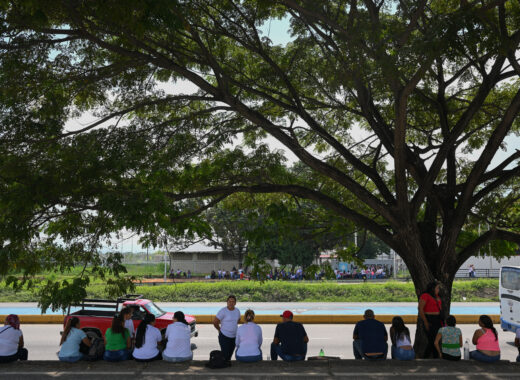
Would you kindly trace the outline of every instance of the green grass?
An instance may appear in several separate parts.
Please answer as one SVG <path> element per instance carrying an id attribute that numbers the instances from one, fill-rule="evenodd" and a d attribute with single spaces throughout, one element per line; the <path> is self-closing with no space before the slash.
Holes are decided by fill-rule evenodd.
<path id="1" fill-rule="evenodd" d="M 223 281 L 212 283 L 181 283 L 174 285 L 140 286 L 135 291 L 154 301 L 171 302 L 224 302 L 229 294 L 235 294 L 239 301 L 262 302 L 408 302 L 415 302 L 417 299 L 412 282 L 390 282 L 383 283 L 340 284 L 333 282 L 305 283 L 271 281 L 262 283 L 254 281 Z M 470 281 L 455 281 L 452 293 L 452 301 L 498 301 L 498 279 L 478 279 Z M 37 301 L 35 292 L 26 290 L 15 293 L 0 283 L 0 302 L 12 302 Z M 89 297 L 101 298 L 106 296 L 104 287 L 100 282 L 87 287 Z"/>

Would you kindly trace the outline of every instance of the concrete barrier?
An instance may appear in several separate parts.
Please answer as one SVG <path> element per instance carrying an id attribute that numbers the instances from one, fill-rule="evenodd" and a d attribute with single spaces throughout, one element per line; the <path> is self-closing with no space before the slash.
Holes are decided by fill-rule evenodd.
<path id="1" fill-rule="evenodd" d="M 306 324 L 354 324 L 363 319 L 362 315 L 294 315 L 294 321 Z M 64 319 L 64 315 L 19 315 L 22 324 L 62 324 Z M 280 323 L 282 319 L 279 315 L 256 315 L 255 322 L 259 324 L 275 324 Z M 478 324 L 479 315 L 455 315 L 458 324 Z M 194 315 L 198 324 L 213 324 L 214 315 Z M 376 315 L 376 319 L 386 324 L 390 324 L 394 315 Z M 401 315 L 406 323 L 416 323 L 417 319 L 417 315 Z M 500 315 L 489 315 L 495 324 L 500 323 Z M 0 321 L 4 320 L 7 315 L 0 315 Z"/>

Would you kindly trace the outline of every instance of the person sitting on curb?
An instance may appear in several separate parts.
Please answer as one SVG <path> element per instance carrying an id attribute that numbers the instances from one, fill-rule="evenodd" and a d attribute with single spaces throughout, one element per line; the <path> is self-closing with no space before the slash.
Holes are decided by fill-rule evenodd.
<path id="1" fill-rule="evenodd" d="M 388 343 L 387 345 L 388 336 L 384 324 L 375 319 L 374 313 L 371 309 L 367 309 L 364 313 L 364 320 L 358 322 L 355 326 L 353 334 L 353 348 L 355 359 L 360 360 L 364 358 L 373 360 L 378 359 L 386 360 L 388 349 Z"/>
<path id="2" fill-rule="evenodd" d="M 254 323 L 255 314 L 253 310 L 246 310 L 244 317 L 244 324 L 238 327 L 236 338 L 236 353 L 235 355 L 237 360 L 243 362 L 256 362 L 262 360 L 262 355 L 261 346 L 263 342 L 262 331 L 261 327 Z"/>
<path id="3" fill-rule="evenodd" d="M 167 341 L 166 347 L 162 354 L 164 360 L 170 362 L 183 362 L 192 360 L 193 356 L 190 340 L 191 338 L 191 333 L 190 328 L 183 312 L 181 311 L 175 311 L 173 319 L 174 323 L 167 326 L 165 337 Z"/>
<path id="4" fill-rule="evenodd" d="M 411 360 L 415 359 L 415 353 L 411 344 L 411 341 L 409 329 L 405 325 L 404 320 L 399 316 L 395 316 L 392 320 L 392 325 L 390 329 L 390 335 L 392 343 L 391 352 L 392 359 L 401 360 Z"/>
<path id="5" fill-rule="evenodd" d="M 490 317 L 486 315 L 481 315 L 479 319 L 479 326 L 482 328 L 475 330 L 472 341 L 476 346 L 476 350 L 470 352 L 470 359 L 472 359 L 483 362 L 494 362 L 500 360 L 500 350 L 497 331 L 493 326 L 493 323 Z"/>
<path id="6" fill-rule="evenodd" d="M 227 299 L 227 306 L 220 309 L 214 318 L 213 323 L 214 327 L 219 331 L 218 339 L 222 354 L 223 354 L 226 361 L 230 361 L 234 352 L 236 335 L 241 315 L 239 309 L 235 307 L 237 302 L 235 295 L 229 295 Z"/>
<path id="7" fill-rule="evenodd" d="M 73 317 L 68 320 L 60 341 L 61 348 L 58 354 L 59 361 L 72 362 L 76 362 L 85 358 L 85 355 L 80 352 L 80 345 L 82 342 L 89 347 L 91 346 L 91 342 L 84 331 L 80 327 L 80 321 L 78 317 Z"/>
<path id="8" fill-rule="evenodd" d="M 145 318 L 140 323 L 136 331 L 135 348 L 132 354 L 134 359 L 139 362 L 149 362 L 157 360 L 162 360 L 162 355 L 159 349 L 159 346 L 162 341 L 162 336 L 160 330 L 155 327 L 156 320 L 154 314 L 146 314 Z"/>
<path id="9" fill-rule="evenodd" d="M 455 327 L 456 323 L 456 318 L 450 314 L 446 319 L 447 326 L 440 329 L 439 330 L 434 343 L 437 351 L 442 359 L 453 361 L 459 361 L 461 358 L 461 349 L 463 340 L 461 331 L 459 328 Z M 439 344 L 441 341 L 442 351 Z"/>
<path id="10" fill-rule="evenodd" d="M 20 323 L 18 315 L 11 314 L 6 317 L 4 326 L 0 330 L 0 363 L 13 362 L 19 360 L 23 361 L 28 359 L 28 350 L 24 346 L 24 341 L 22 332 L 20 329 Z"/>
<path id="11" fill-rule="evenodd" d="M 277 360 L 279 355 L 284 361 L 299 361 L 304 360 L 307 352 L 307 345 L 309 339 L 302 324 L 297 322 L 293 322 L 293 313 L 287 310 L 282 313 L 283 322 L 277 325 L 275 331 L 274 339 L 271 345 L 271 360 Z"/>
<path id="12" fill-rule="evenodd" d="M 134 323 L 132 319 L 133 310 L 129 307 L 126 307 L 122 309 L 120 313 L 124 321 L 124 327 L 129 331 L 131 339 L 132 346 L 132 348 L 135 340 L 135 328 Z"/>
<path id="13" fill-rule="evenodd" d="M 520 328 L 518 327 L 517 326 L 516 331 L 515 345 L 518 349 L 518 355 L 516 358 L 517 363 L 520 363 Z"/>
<path id="14" fill-rule="evenodd" d="M 131 336 L 129 330 L 124 325 L 124 316 L 121 314 L 114 316 L 111 327 L 106 330 L 104 338 L 105 349 L 103 357 L 105 361 L 115 362 L 128 360 L 130 358 L 131 340 Z"/>

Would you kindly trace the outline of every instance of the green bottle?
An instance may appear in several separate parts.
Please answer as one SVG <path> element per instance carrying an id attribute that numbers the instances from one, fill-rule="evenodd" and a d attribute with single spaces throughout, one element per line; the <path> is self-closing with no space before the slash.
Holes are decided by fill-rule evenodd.
<path id="1" fill-rule="evenodd" d="M 319 354 L 320 357 L 324 357 L 325 356 L 323 348 L 321 348 Z"/>

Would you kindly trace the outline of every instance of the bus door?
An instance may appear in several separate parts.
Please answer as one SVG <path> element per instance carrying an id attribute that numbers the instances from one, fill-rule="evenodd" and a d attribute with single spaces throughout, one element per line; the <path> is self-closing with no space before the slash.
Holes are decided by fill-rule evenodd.
<path id="1" fill-rule="evenodd" d="M 502 267 L 501 270 L 500 285 L 499 290 L 500 294 L 501 326 L 504 331 L 511 331 L 515 332 L 517 327 L 520 328 L 520 267 Z"/>

